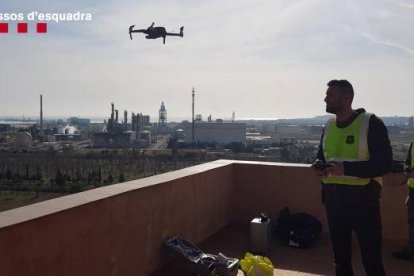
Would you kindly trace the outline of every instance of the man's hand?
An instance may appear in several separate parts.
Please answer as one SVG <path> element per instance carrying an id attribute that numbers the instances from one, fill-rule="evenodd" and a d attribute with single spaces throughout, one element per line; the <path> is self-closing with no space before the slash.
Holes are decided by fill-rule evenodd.
<path id="1" fill-rule="evenodd" d="M 325 172 L 326 167 L 326 163 L 321 160 L 317 159 L 318 160 L 315 160 L 311 167 L 312 167 L 316 176 L 322 176 L 326 175 L 326 170 Z"/>
<path id="2" fill-rule="evenodd" d="M 344 167 L 343 162 L 332 161 L 328 163 L 332 165 L 333 166 L 327 167 L 325 171 L 327 174 L 339 176 L 344 175 Z"/>

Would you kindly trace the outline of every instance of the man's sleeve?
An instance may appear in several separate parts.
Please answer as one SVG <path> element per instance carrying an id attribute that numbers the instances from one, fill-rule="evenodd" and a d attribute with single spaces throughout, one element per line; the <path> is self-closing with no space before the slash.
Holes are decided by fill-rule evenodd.
<path id="1" fill-rule="evenodd" d="M 370 159 L 368 161 L 348 162 L 344 162 L 344 169 L 345 175 L 365 178 L 369 178 L 381 176 L 386 174 L 389 172 L 392 162 L 392 150 L 389 138 L 387 129 L 384 124 L 379 118 L 374 115 L 372 115 L 370 119 L 368 133 L 368 146 L 370 155 Z"/>

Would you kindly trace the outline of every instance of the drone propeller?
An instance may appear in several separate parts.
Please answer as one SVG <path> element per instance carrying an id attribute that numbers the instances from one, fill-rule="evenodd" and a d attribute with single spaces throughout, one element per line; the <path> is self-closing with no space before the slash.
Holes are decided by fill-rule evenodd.
<path id="1" fill-rule="evenodd" d="M 132 35 L 133 29 L 135 25 L 131 25 L 129 28 L 129 33 L 131 41 L 132 39 Z"/>

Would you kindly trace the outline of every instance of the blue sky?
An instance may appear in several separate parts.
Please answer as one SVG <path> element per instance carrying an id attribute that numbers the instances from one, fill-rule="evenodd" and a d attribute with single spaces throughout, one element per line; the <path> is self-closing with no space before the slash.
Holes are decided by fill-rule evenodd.
<path id="1" fill-rule="evenodd" d="M 324 114 L 325 106 L 323 101 L 327 82 L 334 78 L 346 78 L 354 85 L 355 93 L 354 108 L 362 107 L 381 116 L 399 115 L 408 116 L 414 115 L 414 28 L 414 1 L 400 0 L 287 0 L 189 1 L 185 0 L 125 1 L 32 1 L 28 3 L 0 0 L 0 12 L 90 12 L 94 19 L 90 22 L 64 22 L 48 24 L 48 33 L 43 35 L 31 33 L 29 24 L 29 34 L 15 34 L 15 22 L 10 22 L 10 33 L 0 35 L 0 116 L 39 116 L 39 95 L 43 94 L 45 116 L 109 116 L 111 101 L 119 109 L 148 114 L 156 119 L 162 101 L 164 101 L 170 118 L 191 118 L 191 89 L 196 88 L 196 113 L 202 114 L 204 118 L 211 114 L 213 118 L 230 118 L 234 110 L 237 118 L 265 117 L 284 118 L 310 117 Z M 165 46 L 161 40 L 146 40 L 143 34 L 134 34 L 134 39 L 130 41 L 127 30 L 131 24 L 143 29 L 153 22 L 157 26 L 165 26 L 168 31 L 177 31 L 184 25 L 184 37 L 168 37 Z"/>

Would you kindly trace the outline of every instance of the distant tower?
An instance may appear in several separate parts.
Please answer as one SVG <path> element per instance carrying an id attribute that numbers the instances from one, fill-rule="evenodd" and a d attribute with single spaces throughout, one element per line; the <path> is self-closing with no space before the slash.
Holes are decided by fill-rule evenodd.
<path id="1" fill-rule="evenodd" d="M 131 114 L 131 130 L 134 131 L 136 130 L 136 119 L 135 114 L 133 111 Z"/>
<path id="2" fill-rule="evenodd" d="M 167 112 L 165 107 L 164 102 L 162 102 L 161 107 L 159 111 L 159 126 L 165 126 L 167 122 Z"/>
<path id="3" fill-rule="evenodd" d="M 107 130 L 108 133 L 112 133 L 114 129 L 115 122 L 114 121 L 114 104 L 112 101 L 111 106 L 111 116 L 109 120 L 108 119 Z"/>
<path id="4" fill-rule="evenodd" d="M 232 116 L 232 122 L 235 122 L 235 111 L 233 111 Z"/>
<path id="5" fill-rule="evenodd" d="M 40 139 L 43 143 L 43 114 L 42 99 L 42 93 L 40 96 Z"/>
<path id="6" fill-rule="evenodd" d="M 194 142 L 194 125 L 195 121 L 194 114 L 194 108 L 195 94 L 195 90 L 193 86 L 192 93 L 192 145 Z"/>
<path id="7" fill-rule="evenodd" d="M 128 118 L 128 114 L 127 110 L 124 110 L 124 123 L 123 121 L 124 125 L 124 129 L 125 131 L 128 130 L 128 123 L 127 125 Z"/>

